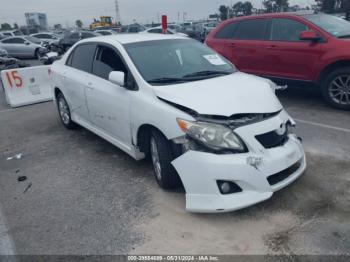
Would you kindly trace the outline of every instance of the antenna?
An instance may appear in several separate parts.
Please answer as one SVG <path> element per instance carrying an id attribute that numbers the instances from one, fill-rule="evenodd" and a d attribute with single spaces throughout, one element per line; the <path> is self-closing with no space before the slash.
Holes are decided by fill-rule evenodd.
<path id="1" fill-rule="evenodd" d="M 120 22 L 121 20 L 119 8 L 119 4 L 118 0 L 115 0 L 115 7 L 116 15 L 115 20 L 116 18 L 116 22 Z"/>

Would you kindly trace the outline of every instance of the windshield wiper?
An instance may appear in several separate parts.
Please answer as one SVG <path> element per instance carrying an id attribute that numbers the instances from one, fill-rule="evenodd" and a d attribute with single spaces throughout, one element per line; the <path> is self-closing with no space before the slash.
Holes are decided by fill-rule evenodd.
<path id="1" fill-rule="evenodd" d="M 150 83 L 172 83 L 183 82 L 187 82 L 188 80 L 181 78 L 164 77 L 162 78 L 152 79 L 147 82 Z"/>
<path id="2" fill-rule="evenodd" d="M 184 76 L 184 78 L 196 77 L 199 76 L 206 76 L 223 75 L 227 75 L 231 74 L 231 72 L 223 71 L 212 71 L 209 70 L 205 71 L 201 71 L 189 74 Z"/>

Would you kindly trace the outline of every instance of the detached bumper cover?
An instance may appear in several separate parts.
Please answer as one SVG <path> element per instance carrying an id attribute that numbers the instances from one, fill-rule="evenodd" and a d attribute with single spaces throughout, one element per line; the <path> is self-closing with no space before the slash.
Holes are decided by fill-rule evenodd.
<path id="1" fill-rule="evenodd" d="M 180 176 L 186 191 L 186 210 L 196 212 L 226 212 L 241 209 L 268 199 L 277 191 L 289 185 L 302 175 L 306 168 L 306 164 L 305 155 L 300 141 L 293 135 L 289 135 L 288 142 L 281 146 L 269 149 L 265 149 L 255 138 L 256 134 L 261 134 L 278 128 L 281 124 L 289 120 L 289 116 L 283 112 L 278 116 L 269 120 L 240 128 L 234 131 L 246 142 L 249 149 L 249 153 L 242 154 L 222 155 L 193 151 L 189 151 L 173 161 L 172 163 Z M 242 192 L 226 195 L 221 194 L 216 182 L 218 180 L 232 181 L 242 188 Z M 249 165 L 247 159 L 250 157 L 258 157 L 262 158 L 262 164 L 256 167 Z M 274 175 L 281 175 L 285 176 L 276 183 L 269 183 L 268 178 Z"/>

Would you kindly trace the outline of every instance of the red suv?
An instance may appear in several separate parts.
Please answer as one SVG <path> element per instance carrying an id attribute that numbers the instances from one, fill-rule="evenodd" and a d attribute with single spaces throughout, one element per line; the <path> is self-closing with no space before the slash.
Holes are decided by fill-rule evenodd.
<path id="1" fill-rule="evenodd" d="M 235 64 L 240 71 L 251 73 L 282 81 L 293 80 L 316 83 L 320 88 L 325 100 L 337 108 L 350 110 L 350 23 L 340 18 L 323 14 L 314 14 L 302 15 L 286 13 L 280 14 L 270 14 L 237 18 L 223 22 L 208 35 L 206 44 Z"/>

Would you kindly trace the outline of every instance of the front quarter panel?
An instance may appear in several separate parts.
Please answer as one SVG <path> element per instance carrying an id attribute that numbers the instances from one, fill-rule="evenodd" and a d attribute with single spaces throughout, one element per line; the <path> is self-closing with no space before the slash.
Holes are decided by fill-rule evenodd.
<path id="1" fill-rule="evenodd" d="M 176 119 L 181 118 L 188 120 L 194 120 L 194 118 L 188 114 L 170 105 L 156 97 L 152 90 L 144 90 L 140 88 L 139 92 L 134 92 L 131 97 L 131 111 L 131 128 L 134 144 L 137 140 L 137 134 L 141 126 L 145 125 L 149 125 L 153 126 L 163 133 L 169 140 L 180 137 L 185 135 L 178 125 Z"/>

